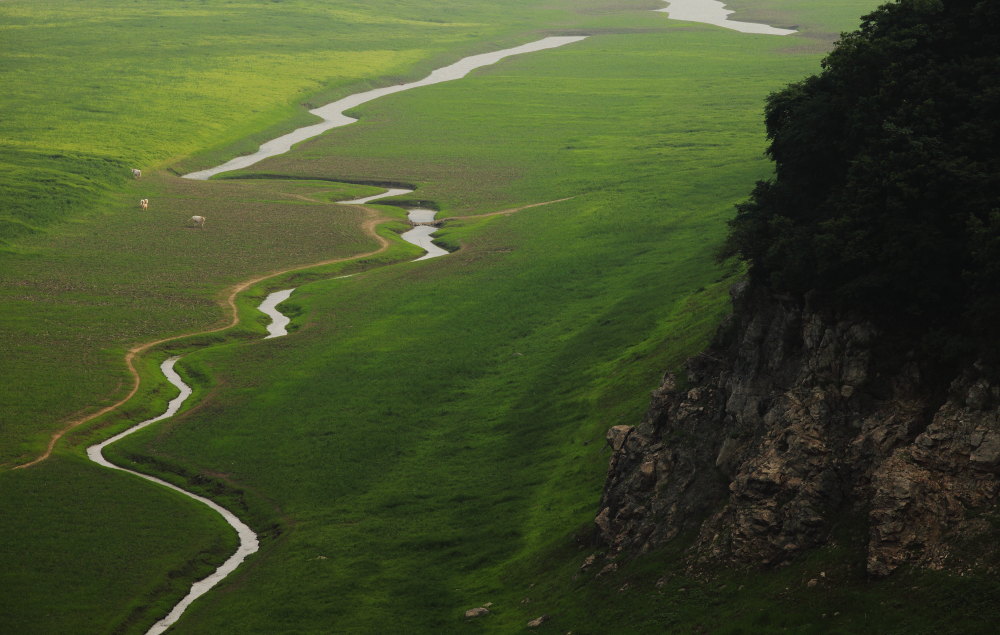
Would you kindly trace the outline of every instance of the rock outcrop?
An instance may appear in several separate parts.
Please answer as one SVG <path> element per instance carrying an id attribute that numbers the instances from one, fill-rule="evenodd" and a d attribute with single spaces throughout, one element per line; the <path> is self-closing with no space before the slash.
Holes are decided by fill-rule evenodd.
<path id="1" fill-rule="evenodd" d="M 987 368 L 975 365 L 944 386 L 924 368 L 913 350 L 888 350 L 882 333 L 869 322 L 812 311 L 801 303 L 748 289 L 744 283 L 734 288 L 734 315 L 708 351 L 688 361 L 685 381 L 667 375 L 640 426 L 615 426 L 606 435 L 612 450 L 608 476 L 596 522 L 600 538 L 612 553 L 640 553 L 683 534 L 697 535 L 692 550 L 698 559 L 770 565 L 780 564 L 827 541 L 835 521 L 846 514 L 868 518 L 868 571 L 884 576 L 905 563 L 936 568 L 947 567 L 955 541 L 992 531 L 990 523 L 975 515 L 996 505 L 1000 488 L 1000 391 Z"/>

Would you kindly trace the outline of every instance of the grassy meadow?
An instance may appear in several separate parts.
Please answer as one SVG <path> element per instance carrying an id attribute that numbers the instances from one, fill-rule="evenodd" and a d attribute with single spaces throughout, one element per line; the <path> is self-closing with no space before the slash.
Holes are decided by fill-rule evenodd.
<path id="1" fill-rule="evenodd" d="M 447 3 L 417 0 L 385 6 L 351 1 L 305 2 L 166 1 L 142 2 L 53 0 L 46 2 L 4 2 L 0 8 L 4 45 L 0 51 L 0 79 L 5 87 L 0 134 L 0 287 L 5 303 L 0 329 L 5 334 L 0 364 L 4 376 L 25 378 L 0 390 L 0 411 L 3 417 L 0 464 L 16 464 L 44 446 L 49 435 L 84 408 L 96 410 L 97 400 L 123 394 L 117 360 L 122 345 L 182 330 L 185 317 L 202 325 L 207 318 L 180 307 L 208 300 L 222 287 L 177 285 L 173 293 L 154 279 L 168 268 L 173 251 L 159 252 L 164 226 L 143 225 L 124 247 L 105 235 L 142 220 L 134 218 L 139 198 L 151 198 L 153 212 L 166 211 L 164 198 L 190 198 L 169 229 L 177 233 L 191 214 L 205 215 L 216 228 L 220 207 L 237 215 L 241 201 L 218 192 L 215 205 L 197 205 L 185 191 L 167 193 L 160 183 L 176 181 L 163 168 L 182 172 L 215 164 L 233 154 L 256 148 L 257 142 L 316 119 L 305 108 L 374 86 L 416 77 L 468 54 L 530 40 L 544 27 L 558 28 L 582 20 L 599 1 L 520 0 L 504 3 Z M 225 250 L 209 242 L 180 266 L 208 273 L 201 279 L 219 283 L 207 269 L 224 266 Z M 280 268 L 289 261 L 269 262 L 263 253 L 248 275 Z M 124 274 L 142 278 L 139 289 L 114 280 Z M 52 354 L 53 342 L 83 365 Z M 147 178 L 132 182 L 129 167 L 145 169 Z"/>
<path id="2" fill-rule="evenodd" d="M 193 633 L 514 631 L 544 612 L 554 616 L 541 632 L 597 633 L 783 627 L 810 633 L 830 630 L 815 614 L 839 612 L 853 629 L 881 602 L 896 589 L 866 584 L 857 570 L 843 573 L 852 589 L 823 603 L 779 590 L 827 562 L 809 562 L 761 581 L 732 574 L 727 592 L 677 573 L 655 588 L 675 554 L 666 553 L 600 580 L 577 579 L 606 466 L 603 434 L 610 425 L 637 423 L 661 374 L 701 348 L 727 310 L 727 290 L 739 269 L 712 259 L 735 203 L 771 171 L 763 152 L 762 100 L 769 92 L 814 70 L 832 34 L 851 28 L 875 2 L 760 0 L 744 15 L 802 28 L 803 35 L 776 39 L 669 20 L 647 1 L 404 2 L 385 7 L 359 2 L 157 2 L 129 5 L 111 2 L 3 3 L 0 22 L 17 43 L 1 67 L 23 75 L 3 102 L 13 116 L 0 121 L 6 221 L 0 260 L 4 375 L 0 459 L 8 467 L 34 455 L 66 420 L 114 402 L 129 390 L 121 356 L 135 343 L 221 325 L 224 289 L 257 275 L 376 249 L 359 227 L 370 213 L 329 203 L 376 191 L 360 182 L 408 183 L 446 219 L 440 242 L 458 250 L 445 258 L 408 264 L 417 250 L 398 241 L 402 211 L 379 205 L 392 248 L 376 257 L 277 278 L 254 288 L 239 304 L 246 323 L 234 334 L 190 338 L 162 347 L 143 359 L 144 387 L 126 409 L 73 432 L 48 462 L 0 475 L 0 632 L 143 632 L 234 540 L 216 519 L 176 495 L 84 462 L 85 445 L 151 413 L 168 398 L 154 366 L 167 352 L 188 354 L 178 367 L 197 392 L 184 412 L 109 449 L 108 455 L 215 497 L 241 514 L 262 536 L 262 550 L 220 587 L 196 603 L 175 630 Z M 581 43 L 506 60 L 465 79 L 396 95 L 358 108 L 360 120 L 232 177 L 202 183 L 177 179 L 173 173 L 211 165 L 307 120 L 301 107 L 421 73 L 465 55 L 570 31 L 593 34 Z M 295 319 L 290 337 L 266 341 L 252 306 L 267 289 L 299 286 L 285 307 Z M 504 216 L 466 217 L 566 197 L 573 199 Z M 494 613 L 478 622 L 463 621 L 462 611 L 492 600 Z M 209 219 L 204 231 L 185 226 L 195 212 Z M 139 182 L 125 178 L 132 164 L 148 172 Z M 146 214 L 133 209 L 142 196 L 153 201 Z M 117 50 L 97 54 L 113 35 Z"/>

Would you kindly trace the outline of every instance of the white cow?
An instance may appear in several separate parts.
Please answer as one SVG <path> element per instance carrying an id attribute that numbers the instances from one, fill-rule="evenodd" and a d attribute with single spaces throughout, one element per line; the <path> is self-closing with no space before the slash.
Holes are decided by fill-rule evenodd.
<path id="1" fill-rule="evenodd" d="M 149 203 L 149 199 L 141 199 L 139 205 L 140 203 L 140 208 L 143 210 L 147 210 L 148 208 Z"/>
<path id="2" fill-rule="evenodd" d="M 132 167 L 131 172 L 134 178 L 137 179 L 141 178 L 141 170 L 133 168 Z"/>
<path id="3" fill-rule="evenodd" d="M 205 217 L 196 215 L 191 217 L 191 220 L 197 227 L 202 228 L 204 227 Z"/>

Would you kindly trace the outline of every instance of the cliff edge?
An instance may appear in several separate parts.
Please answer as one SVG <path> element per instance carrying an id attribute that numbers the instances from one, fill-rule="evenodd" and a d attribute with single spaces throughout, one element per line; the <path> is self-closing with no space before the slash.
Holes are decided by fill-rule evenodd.
<path id="1" fill-rule="evenodd" d="M 808 303 L 773 294 L 744 282 L 733 288 L 734 314 L 707 351 L 688 361 L 684 380 L 669 374 L 653 395 L 650 409 L 639 426 L 614 426 L 606 436 L 613 452 L 596 522 L 600 539 L 612 555 L 641 553 L 681 535 L 697 535 L 690 552 L 697 560 L 776 566 L 828 541 L 835 521 L 846 513 L 868 519 L 867 570 L 881 577 L 906 564 L 938 569 L 969 565 L 967 558 L 953 559 L 956 544 L 997 533 L 990 521 L 1000 493 L 1000 389 L 983 363 L 970 364 L 943 381 L 933 364 L 923 364 L 916 350 L 887 345 L 884 331 L 866 320 L 810 308 Z"/>

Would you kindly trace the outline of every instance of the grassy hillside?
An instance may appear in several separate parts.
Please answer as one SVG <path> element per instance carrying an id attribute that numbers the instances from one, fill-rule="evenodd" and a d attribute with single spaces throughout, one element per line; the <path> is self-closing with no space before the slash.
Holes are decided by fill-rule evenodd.
<path id="1" fill-rule="evenodd" d="M 0 473 L 0 491 L 3 495 L 2 543 L 0 547 L 3 586 L 0 595 L 0 630 L 7 633 L 76 633 L 141 632 L 165 614 L 189 588 L 191 579 L 205 577 L 236 548 L 236 537 L 218 515 L 164 488 L 151 488 L 145 482 L 106 470 L 96 470 L 91 462 L 74 457 L 48 461 L 29 470 Z"/>
<path id="2" fill-rule="evenodd" d="M 586 21 L 596 1 L 521 0 L 499 7 L 491 3 L 446 3 L 417 0 L 390 8 L 361 2 L 149 2 L 135 5 L 110 0 L 102 2 L 4 2 L 0 8 L 5 45 L 0 53 L 0 78 L 5 88 L 0 135 L 0 249 L 0 292 L 6 301 L 0 327 L 4 334 L 0 373 L 25 380 L 1 389 L 0 464 L 14 464 L 35 452 L 81 407 L 89 411 L 123 393 L 116 361 L 124 345 L 183 329 L 185 316 L 200 324 L 212 319 L 213 294 L 224 286 L 208 269 L 228 266 L 226 253 L 210 242 L 198 252 L 179 229 L 191 214 L 219 217 L 216 211 L 257 195 L 196 194 L 164 192 L 154 174 L 167 164 L 180 171 L 213 164 L 236 153 L 255 149 L 258 141 L 315 119 L 305 108 L 372 86 L 421 76 L 429 70 L 469 54 L 535 39 L 540 28 L 558 28 Z M 150 198 L 156 220 L 175 195 L 187 199 L 168 226 L 149 225 L 135 216 L 139 198 Z M 239 264 L 247 274 L 277 269 L 291 261 L 291 254 L 262 251 L 257 265 Z M 181 265 L 170 261 L 174 250 L 158 252 L 165 235 L 191 251 Z M 163 283 L 178 268 L 218 287 Z M 59 350 L 89 362 L 84 366 L 49 357 L 55 341 Z M 128 169 L 144 168 L 147 178 L 133 182 Z M 118 279 L 123 271 L 139 280 L 139 288 Z M 129 236 L 103 237 L 126 225 Z M 177 310 L 201 302 L 200 314 Z"/>
<path id="3" fill-rule="evenodd" d="M 156 169 L 172 163 L 180 169 L 206 165 L 310 119 L 305 107 L 400 77 L 414 77 L 463 55 L 532 39 L 534 21 L 574 19 L 565 9 L 588 8 L 588 3 L 524 1 L 498 6 L 440 2 L 393 3 L 391 11 L 372 3 L 328 2 L 237 3 L 238 2 L 5 2 L 0 6 L 2 98 L 0 204 L 0 378 L 0 578 L 0 632 L 105 632 L 125 623 L 141 631 L 168 598 L 163 590 L 179 593 L 195 571 L 186 563 L 199 553 L 218 562 L 229 540 L 217 521 L 174 496 L 149 495 L 146 484 L 123 484 L 124 474 L 89 478 L 96 468 L 57 454 L 44 469 L 11 472 L 8 468 L 40 453 L 53 431 L 126 395 L 130 384 L 121 362 L 124 351 L 137 343 L 221 324 L 220 300 L 227 285 L 271 271 L 372 249 L 374 243 L 358 231 L 359 210 L 335 209 L 326 204 L 365 189 L 331 185 L 268 189 L 265 184 L 190 184 Z M 165 401 L 154 378 L 124 413 L 140 420 Z M 192 213 L 210 218 L 203 235 L 187 227 Z M 150 589 L 157 598 L 148 613 L 133 614 L 130 607 L 149 603 Z M 150 214 L 137 215 L 137 199 L 152 198 Z M 134 182 L 127 169 L 141 167 L 145 178 Z M 142 364 L 152 379 L 155 363 Z M 134 531 L 153 532 L 148 541 Z M 97 559 L 116 566 L 94 566 Z"/>
<path id="4" fill-rule="evenodd" d="M 43 97 L 22 80 L 11 99 L 10 145 L 25 213 L 10 219 L 23 227 L 0 259 L 6 375 L 0 457 L 9 464 L 36 452 L 71 413 L 112 402 L 128 388 L 119 360 L 128 345 L 221 322 L 218 300 L 226 286 L 260 273 L 372 249 L 358 228 L 361 212 L 325 204 L 364 190 L 312 179 L 410 182 L 449 217 L 574 196 L 572 200 L 504 217 L 451 221 L 442 240 L 462 250 L 443 259 L 370 270 L 361 277 L 303 285 L 291 299 L 298 329 L 282 341 L 233 343 L 192 354 L 182 363 L 202 400 L 182 417 L 142 433 L 116 453 L 233 502 L 264 535 L 263 549 L 234 580 L 196 605 L 180 627 L 186 632 L 511 630 L 548 609 L 537 601 L 519 604 L 540 563 L 567 567 L 563 550 L 592 516 L 604 471 L 603 432 L 611 424 L 636 422 L 658 374 L 701 346 L 724 311 L 729 270 L 711 261 L 734 203 L 767 171 L 760 115 L 764 94 L 814 69 L 826 34 L 851 27 L 862 10 L 853 1 L 802 14 L 787 3 L 760 3 L 805 30 L 801 39 L 776 39 L 669 21 L 645 2 L 517 3 L 406 3 L 384 16 L 362 3 L 163 3 L 114 13 L 145 26 L 127 61 L 94 55 L 95 65 L 69 63 L 113 37 L 105 21 L 74 20 L 60 5 L 3 4 L 12 28 L 52 32 L 52 58 L 25 36 L 22 57 L 37 53 L 40 76 L 87 87 L 116 67 L 142 69 L 161 90 L 117 80 L 105 113 L 75 114 L 79 103 L 98 103 L 94 87 L 81 101 L 66 85 L 47 88 L 55 113 L 35 116 L 30 105 Z M 151 509 L 132 507 L 147 485 L 123 483 L 108 492 L 77 457 L 93 426 L 74 436 L 44 468 L 0 473 L 4 519 L 24 515 L 32 526 L 0 520 L 0 588 L 8 589 L 0 630 L 104 632 L 108 623 L 139 631 L 148 615 L 127 617 L 148 591 L 106 590 L 86 558 L 66 561 L 58 574 L 30 566 L 55 545 L 71 554 L 88 550 L 83 537 L 105 535 L 104 553 L 132 578 L 132 588 L 150 589 L 198 553 L 219 557 L 226 533 L 196 512 L 181 522 L 185 501 L 167 500 Z M 137 183 L 125 178 L 128 166 L 162 166 L 182 156 L 185 169 L 207 164 L 303 118 L 295 103 L 336 97 L 392 75 L 406 77 L 469 53 L 568 29 L 594 32 L 593 38 L 567 48 L 513 59 L 456 83 L 421 89 L 362 107 L 362 120 L 253 169 L 300 180 L 185 182 L 157 170 Z M 186 540 L 187 554 L 168 545 L 144 548 L 128 535 L 138 518 L 149 518 L 150 541 Z M 464 625 L 460 611 L 494 598 L 500 606 L 489 622 Z M 71 172 L 81 184 L 69 210 L 53 211 L 44 196 L 58 197 Z M 70 615 L 39 614 L 58 576 L 60 601 L 80 608 Z M 102 497 L 117 515 L 67 505 Z M 577 603 L 566 627 L 584 633 L 586 609 Z M 143 414 L 164 396 L 146 391 L 131 411 Z M 210 218 L 204 233 L 183 226 L 193 212 Z M 139 217 L 132 207 L 141 196 L 153 199 L 152 213 Z M 556 586 L 553 606 L 574 605 L 571 592 Z M 165 122 L 157 135 L 142 137 L 149 117 Z M 607 612 L 590 626 L 607 633 Z"/>
<path id="5" fill-rule="evenodd" d="M 464 82 L 427 88 L 360 108 L 361 122 L 253 168 L 253 172 L 300 177 L 400 180 L 420 185 L 412 197 L 433 201 L 447 217 L 572 196 L 572 200 L 502 218 L 457 221 L 445 227 L 443 239 L 463 249 L 446 258 L 371 271 L 364 276 L 304 286 L 292 297 L 300 328 L 286 340 L 194 353 L 189 362 L 218 383 L 202 410 L 126 443 L 117 456 L 168 457 L 189 473 L 220 472 L 245 496 L 261 498 L 252 508 L 259 525 L 282 527 L 235 588 L 204 599 L 183 624 L 189 632 L 323 632 L 446 632 L 462 630 L 514 630 L 550 606 L 573 607 L 572 597 L 538 597 L 529 587 L 539 572 L 523 566 L 588 526 L 604 473 L 603 433 L 609 425 L 637 422 L 659 374 L 699 348 L 726 307 L 727 271 L 711 261 L 733 204 L 769 169 L 761 156 L 760 102 L 766 92 L 804 72 L 816 59 L 785 54 L 789 42 L 697 28 L 672 28 L 658 14 L 638 14 L 614 26 L 653 29 L 643 33 L 603 33 L 564 49 L 516 59 Z M 614 619 L 576 608 L 560 626 L 575 632 L 613 632 Z M 462 610 L 492 599 L 499 607 L 487 622 L 465 624 Z"/>
<path id="6" fill-rule="evenodd" d="M 350 0 L 261 2 L 156 0 L 140 3 L 100 0 L 84 2 L 52 0 L 45 2 L 4 2 L 0 12 L 5 45 L 0 53 L 0 76 L 5 87 L 4 117 L 0 124 L 0 185 L 7 203 L 1 212 L 0 239 L 6 242 L 77 214 L 120 188 L 128 167 L 153 168 L 196 154 L 202 158 L 183 162 L 183 166 L 215 164 L 222 155 L 255 148 L 256 142 L 309 120 L 304 104 L 320 105 L 371 81 L 381 83 L 416 74 L 450 60 L 565 16 L 566 7 L 587 8 L 589 2 L 514 0 L 500 4 L 412 0 L 387 6 Z"/>

